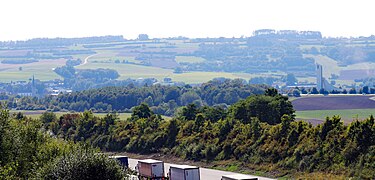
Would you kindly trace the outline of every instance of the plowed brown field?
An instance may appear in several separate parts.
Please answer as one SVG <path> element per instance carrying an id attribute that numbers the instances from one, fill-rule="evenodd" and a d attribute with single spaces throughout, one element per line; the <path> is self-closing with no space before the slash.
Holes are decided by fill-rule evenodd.
<path id="1" fill-rule="evenodd" d="M 334 96 L 313 96 L 303 97 L 292 101 L 293 106 L 296 111 L 317 110 L 329 110 L 352 109 L 364 109 L 375 108 L 375 101 L 369 98 L 374 97 L 374 96 L 361 95 L 351 96 L 342 95 L 336 96 L 332 95 Z"/>

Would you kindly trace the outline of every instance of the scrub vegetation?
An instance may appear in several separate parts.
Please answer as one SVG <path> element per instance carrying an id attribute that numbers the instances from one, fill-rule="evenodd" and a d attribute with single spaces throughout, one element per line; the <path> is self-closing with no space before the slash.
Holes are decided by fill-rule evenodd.
<path id="1" fill-rule="evenodd" d="M 268 89 L 264 95 L 253 95 L 234 104 L 227 110 L 216 107 L 205 106 L 201 107 L 192 104 L 182 107 L 175 118 L 166 121 L 159 115 L 154 114 L 147 104 L 142 104 L 134 108 L 131 117 L 126 121 L 116 121 L 117 117 L 114 113 L 101 118 L 97 117 L 90 112 L 86 112 L 79 114 L 66 114 L 59 118 L 49 111 L 40 118 L 44 127 L 52 132 L 56 136 L 66 140 L 77 141 L 88 143 L 105 151 L 114 151 L 146 154 L 155 153 L 162 153 L 184 158 L 188 160 L 212 162 L 221 161 L 236 162 L 238 167 L 245 167 L 259 171 L 267 172 L 275 177 L 311 177 L 310 173 L 318 174 L 322 178 L 354 177 L 362 179 L 371 179 L 375 177 L 374 171 L 375 145 L 375 125 L 373 115 L 361 121 L 356 120 L 349 124 L 345 125 L 338 116 L 328 117 L 322 124 L 315 126 L 303 121 L 295 121 L 293 107 L 288 98 L 280 95 L 273 89 Z M 227 166 L 232 169 L 233 162 Z"/>

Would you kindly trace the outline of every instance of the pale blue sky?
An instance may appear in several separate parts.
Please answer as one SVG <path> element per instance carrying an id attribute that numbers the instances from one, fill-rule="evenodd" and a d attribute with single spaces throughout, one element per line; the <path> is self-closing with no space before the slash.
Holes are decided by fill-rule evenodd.
<path id="1" fill-rule="evenodd" d="M 250 0 L 0 0 L 0 40 L 19 40 L 40 37 L 75 37 L 109 35 L 123 35 L 127 38 L 134 38 L 140 33 L 146 33 L 153 37 L 170 37 L 174 36 L 201 37 L 231 37 L 250 36 L 252 32 L 257 29 L 270 28 L 275 29 L 318 30 L 322 32 L 324 36 L 368 36 L 375 33 L 375 26 L 374 21 L 375 13 L 373 9 L 375 3 L 371 0 Z"/>

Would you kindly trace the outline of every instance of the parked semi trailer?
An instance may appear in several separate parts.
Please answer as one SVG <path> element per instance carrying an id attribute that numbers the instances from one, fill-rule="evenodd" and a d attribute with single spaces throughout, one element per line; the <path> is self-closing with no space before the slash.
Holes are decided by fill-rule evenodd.
<path id="1" fill-rule="evenodd" d="M 223 175 L 221 179 L 222 180 L 258 180 L 258 178 L 251 176 L 239 174 L 236 174 L 232 175 Z"/>
<path id="2" fill-rule="evenodd" d="M 138 176 L 140 180 L 163 180 L 167 178 L 164 175 L 164 165 L 163 161 L 161 161 L 150 159 L 146 159 L 144 160 L 139 160 L 136 169 L 137 167 L 138 172 Z"/>
<path id="3" fill-rule="evenodd" d="M 172 180 L 200 180 L 200 174 L 199 167 L 186 165 L 171 165 L 169 171 L 169 179 Z"/>
<path id="4" fill-rule="evenodd" d="M 110 156 L 108 157 L 114 159 L 118 160 L 123 167 L 128 168 L 129 166 L 128 157 L 126 156 Z"/>

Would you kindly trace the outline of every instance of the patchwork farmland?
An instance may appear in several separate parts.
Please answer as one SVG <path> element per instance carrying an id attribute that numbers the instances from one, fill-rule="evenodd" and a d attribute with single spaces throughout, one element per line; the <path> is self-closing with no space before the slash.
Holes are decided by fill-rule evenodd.
<path id="1" fill-rule="evenodd" d="M 214 78 L 223 77 L 232 79 L 237 78 L 249 79 L 255 77 L 274 77 L 279 78 L 287 74 L 284 68 L 278 68 L 266 64 L 270 61 L 279 62 L 276 58 L 269 54 L 264 57 L 256 55 L 264 52 L 253 51 L 244 39 L 164 39 L 142 40 L 125 40 L 121 37 L 112 37 L 108 38 L 102 37 L 102 40 L 86 41 L 81 40 L 77 43 L 68 43 L 60 46 L 42 47 L 36 47 L 0 48 L 0 82 L 4 82 L 28 80 L 32 75 L 41 80 L 48 80 L 63 79 L 63 77 L 54 72 L 53 69 L 64 66 L 67 59 L 82 59 L 82 64 L 75 67 L 79 69 L 91 69 L 106 68 L 118 71 L 121 80 L 132 78 L 155 78 L 161 82 L 166 76 L 174 81 L 196 84 L 206 82 Z M 298 50 L 301 50 L 301 56 L 324 66 L 324 76 L 328 78 L 333 74 L 340 77 L 334 80 L 337 86 L 358 85 L 354 80 L 361 77 L 354 76 L 353 73 L 361 74 L 365 73 L 366 77 L 374 74 L 371 70 L 375 66 L 374 62 L 343 63 L 341 59 L 334 58 L 320 51 L 329 48 L 319 43 L 306 45 L 301 40 Z M 299 72 L 299 67 L 290 72 L 295 74 L 299 82 L 308 83 L 315 83 L 315 76 L 313 72 L 306 73 L 305 71 Z M 243 69 L 244 65 L 256 61 L 265 57 L 268 61 L 258 63 Z M 248 57 L 242 54 L 246 49 L 253 55 Z M 269 66 L 270 70 L 265 71 L 258 70 Z M 15 61 L 29 61 L 21 64 Z M 222 51 L 226 48 L 230 48 L 228 52 Z M 313 53 L 311 49 L 320 50 Z M 89 61 L 83 61 L 86 57 Z"/>
<path id="2" fill-rule="evenodd" d="M 371 115 L 375 115 L 375 105 L 374 96 L 366 95 L 333 95 L 329 96 L 314 96 L 304 97 L 292 100 L 292 103 L 296 111 L 296 119 L 300 120 L 304 120 L 309 122 L 315 125 L 323 122 L 327 117 L 331 117 L 337 115 L 341 118 L 344 123 L 349 123 L 356 119 L 361 120 L 368 118 Z"/>

